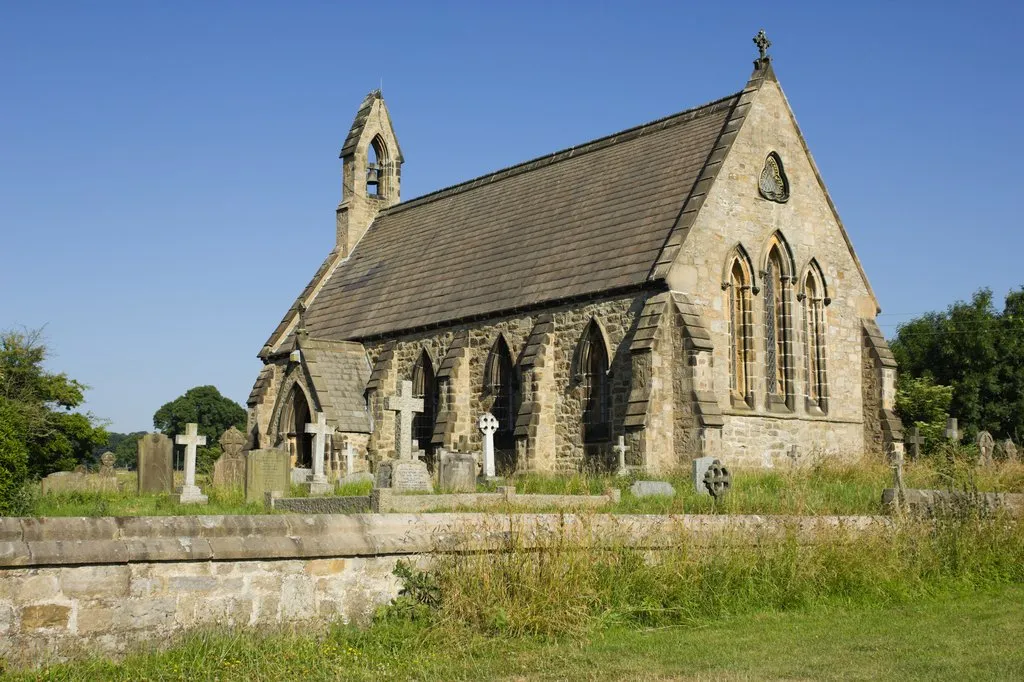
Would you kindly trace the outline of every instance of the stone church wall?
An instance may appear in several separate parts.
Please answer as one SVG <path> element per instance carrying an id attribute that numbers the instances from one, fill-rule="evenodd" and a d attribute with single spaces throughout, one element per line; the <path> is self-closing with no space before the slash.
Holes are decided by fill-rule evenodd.
<path id="1" fill-rule="evenodd" d="M 583 466 L 587 456 L 583 445 L 581 389 L 573 375 L 574 360 L 582 337 L 591 319 L 597 319 L 607 334 L 613 411 L 613 440 L 590 448 L 589 455 L 610 463 L 614 438 L 621 434 L 630 387 L 631 365 L 629 343 L 644 301 L 641 294 L 587 302 L 544 310 L 553 317 L 554 330 L 550 344 L 553 364 L 552 381 L 540 383 L 539 390 L 547 393 L 547 404 L 555 406 L 555 425 L 554 452 L 540 458 L 559 470 L 576 470 Z M 395 339 L 393 365 L 396 381 L 411 380 L 413 368 L 424 348 L 434 361 L 435 372 L 460 329 L 468 330 L 469 397 L 466 402 L 474 426 L 477 416 L 493 407 L 494 397 L 485 394 L 484 385 L 488 357 L 499 336 L 503 334 L 516 367 L 537 320 L 538 314 L 520 314 L 474 324 L 404 335 Z M 392 427 L 387 433 L 381 434 L 376 457 L 391 456 L 395 437 Z M 375 363 L 390 340 L 365 343 L 371 363 Z M 473 449 L 482 447 L 481 435 L 475 427 L 466 434 Z M 498 461 L 509 461 L 515 456 L 512 451 L 498 453 Z M 446 448 L 458 443 L 447 442 Z"/>
<path id="2" fill-rule="evenodd" d="M 819 181 L 780 88 L 774 81 L 765 81 L 755 95 L 743 123 L 668 277 L 673 289 L 687 293 L 701 310 L 714 342 L 714 384 L 727 422 L 722 434 L 724 456 L 739 464 L 759 466 L 788 452 L 790 443 L 798 443 L 800 451 L 842 456 L 857 456 L 873 445 L 864 441 L 862 390 L 862 318 L 875 318 L 877 306 Z M 794 268 L 789 299 L 792 323 L 793 409 L 784 415 L 768 409 L 765 376 L 764 289 L 753 295 L 753 358 L 751 364 L 754 403 L 751 409 L 734 408 L 727 388 L 730 384 L 728 292 L 723 289 L 723 271 L 738 244 L 750 255 L 757 285 L 761 285 L 767 244 L 778 231 L 791 248 Z M 812 257 L 821 267 L 831 301 L 825 306 L 828 413 L 820 416 L 807 408 L 807 375 L 802 306 L 796 295 Z M 771 202 L 759 195 L 758 182 L 768 154 L 774 150 L 781 157 L 790 186 L 789 199 L 784 203 Z"/>

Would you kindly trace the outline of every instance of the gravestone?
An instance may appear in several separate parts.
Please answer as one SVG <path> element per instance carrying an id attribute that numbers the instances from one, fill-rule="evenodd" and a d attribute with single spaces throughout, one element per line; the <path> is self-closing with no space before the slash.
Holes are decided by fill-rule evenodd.
<path id="1" fill-rule="evenodd" d="M 896 500 L 898 506 L 902 507 L 905 500 L 905 489 L 903 473 L 904 457 L 902 449 L 890 445 L 888 456 L 889 461 L 893 471 L 893 486 L 897 496 Z"/>
<path id="2" fill-rule="evenodd" d="M 249 451 L 245 458 L 246 465 L 245 476 L 245 493 L 247 502 L 263 502 L 267 492 L 277 492 L 285 495 L 289 490 L 290 484 L 289 473 L 290 457 L 287 451 L 276 449 L 260 449 Z"/>
<path id="3" fill-rule="evenodd" d="M 449 492 L 476 492 L 477 466 L 476 457 L 467 453 L 454 453 L 442 450 L 440 456 L 440 462 L 439 485 L 442 491 Z"/>
<path id="4" fill-rule="evenodd" d="M 390 460 L 379 463 L 378 467 L 375 487 L 380 488 L 389 488 L 395 493 L 427 491 L 425 492 L 433 492 L 433 485 L 429 472 L 424 462 L 416 460 Z"/>
<path id="5" fill-rule="evenodd" d="M 114 466 L 116 459 L 114 453 L 108 451 L 103 453 L 100 457 L 100 461 L 99 476 L 110 477 L 115 476 Z"/>
<path id="6" fill-rule="evenodd" d="M 485 412 L 478 418 L 478 427 L 483 435 L 483 476 L 488 479 L 495 478 L 494 435 L 498 427 L 498 421 L 491 413 Z"/>
<path id="7" fill-rule="evenodd" d="M 402 381 L 397 396 L 388 396 L 385 401 L 385 409 L 398 413 L 398 434 L 396 448 L 399 460 L 413 460 L 412 447 L 412 429 L 414 413 L 422 413 L 424 409 L 424 403 L 422 399 L 414 398 L 412 394 L 412 381 Z"/>
<path id="8" fill-rule="evenodd" d="M 313 469 L 302 467 L 294 467 L 290 469 L 290 479 L 291 483 L 298 485 L 306 483 L 312 474 Z"/>
<path id="9" fill-rule="evenodd" d="M 138 494 L 152 493 L 169 494 L 173 491 L 173 469 L 172 465 L 173 447 L 171 439 L 162 433 L 151 433 L 145 435 L 138 440 L 137 447 L 138 451 L 137 460 Z"/>
<path id="10" fill-rule="evenodd" d="M 317 411 L 315 422 L 305 424 L 305 433 L 313 436 L 312 451 L 312 472 L 306 482 L 310 495 L 322 495 L 329 492 L 334 488 L 329 483 L 325 474 L 325 463 L 326 441 L 328 436 L 333 434 L 335 429 L 327 424 L 327 419 L 325 413 Z"/>
<path id="11" fill-rule="evenodd" d="M 717 500 L 723 497 L 731 488 L 732 481 L 731 472 L 717 460 L 714 460 L 705 472 L 704 479 L 705 486 L 709 494 Z"/>
<path id="12" fill-rule="evenodd" d="M 618 476 L 626 476 L 629 472 L 626 462 L 625 455 L 628 449 L 625 443 L 624 436 L 619 435 L 617 444 L 612 448 L 617 452 L 618 464 L 616 474 Z"/>
<path id="13" fill-rule="evenodd" d="M 117 477 L 98 474 L 89 474 L 78 472 L 68 472 L 56 472 L 47 476 L 41 480 L 41 493 L 50 494 L 66 492 L 118 492 Z"/>
<path id="14" fill-rule="evenodd" d="M 1000 443 L 999 451 L 1000 459 L 1007 461 L 1015 461 L 1018 457 L 1018 450 L 1012 439 L 1007 438 Z"/>
<path id="15" fill-rule="evenodd" d="M 670 483 L 662 481 L 653 481 L 642 480 L 634 482 L 630 488 L 632 495 L 639 498 L 654 496 L 662 496 L 673 497 L 676 493 L 675 489 Z"/>
<path id="16" fill-rule="evenodd" d="M 944 433 L 945 439 L 952 441 L 959 441 L 958 421 L 957 418 L 948 418 Z"/>
<path id="17" fill-rule="evenodd" d="M 701 457 L 693 460 L 692 465 L 692 480 L 695 492 L 700 495 L 708 495 L 710 494 L 704 482 L 704 478 L 707 471 L 713 464 L 716 461 L 714 457 Z"/>
<path id="18" fill-rule="evenodd" d="M 977 444 L 979 452 L 979 463 L 984 466 L 991 466 L 993 463 L 994 440 L 990 433 L 986 431 L 980 431 L 977 436 Z"/>
<path id="19" fill-rule="evenodd" d="M 909 429 L 908 434 L 905 439 L 905 443 L 910 446 L 910 456 L 912 461 L 916 461 L 920 456 L 920 449 L 923 444 L 924 446 L 924 437 L 921 435 L 918 427 L 914 426 Z"/>
<path id="20" fill-rule="evenodd" d="M 245 461 L 242 451 L 246 441 L 244 434 L 233 426 L 222 434 L 219 440 L 223 453 L 214 464 L 213 477 L 213 486 L 225 488 L 243 488 L 245 483 Z"/>
<path id="21" fill-rule="evenodd" d="M 183 484 L 177 491 L 177 499 L 180 504 L 206 504 L 208 500 L 207 496 L 203 494 L 195 482 L 197 451 L 198 446 L 205 445 L 207 441 L 206 437 L 198 434 L 198 423 L 186 423 L 186 433 L 175 435 L 175 443 L 179 445 L 185 445 L 185 467 Z"/>
<path id="22" fill-rule="evenodd" d="M 770 469 L 774 468 L 774 460 L 770 451 L 766 451 L 762 453 L 762 460 L 761 464 L 762 468 L 766 469 Z"/>

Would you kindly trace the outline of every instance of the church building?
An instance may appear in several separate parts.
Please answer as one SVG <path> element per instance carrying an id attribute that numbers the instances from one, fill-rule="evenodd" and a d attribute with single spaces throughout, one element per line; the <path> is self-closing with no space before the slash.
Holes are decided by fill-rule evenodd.
<path id="1" fill-rule="evenodd" d="M 424 407 L 413 422 L 413 438 L 429 463 L 440 449 L 480 451 L 479 416 L 489 411 L 499 422 L 495 440 L 499 472 L 604 469 L 618 460 L 613 447 L 624 437 L 627 464 L 655 473 L 688 466 L 695 456 L 714 455 L 733 466 L 771 466 L 793 455 L 846 458 L 902 448 L 902 428 L 894 410 L 895 361 L 876 322 L 878 303 L 775 75 L 764 32 L 755 39 L 760 55 L 744 87 L 718 100 L 409 200 L 400 200 L 403 156 L 392 120 L 380 90 L 364 98 L 342 147 L 342 200 L 336 211 L 336 244 L 258 354 L 264 364 L 248 400 L 250 447 L 290 449 L 297 467 L 309 463 L 311 442 L 304 426 L 323 413 L 333 434 L 330 448 L 336 453 L 352 443 L 362 470 L 397 456 L 396 414 L 386 408 L 407 380 Z"/>

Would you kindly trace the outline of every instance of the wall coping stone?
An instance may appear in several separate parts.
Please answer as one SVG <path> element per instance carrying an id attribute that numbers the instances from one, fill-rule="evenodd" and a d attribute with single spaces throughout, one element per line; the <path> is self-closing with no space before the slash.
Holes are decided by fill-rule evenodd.
<path id="1" fill-rule="evenodd" d="M 819 532 L 840 528 L 850 532 L 888 531 L 895 523 L 885 516 L 837 516 L 803 517 L 786 516 L 546 514 L 434 513 L 430 514 L 374 514 L 89 518 L 0 518 L 4 540 L 0 542 L 0 569 L 33 566 L 95 565 L 151 562 L 230 561 L 423 554 L 435 551 L 478 550 L 503 546 L 513 535 L 528 546 L 544 542 L 545 537 L 568 532 L 578 542 L 604 546 L 624 544 L 640 547 L 666 547 L 677 543 L 681 535 L 698 540 L 727 534 L 742 542 L 795 531 L 800 541 L 813 542 Z"/>

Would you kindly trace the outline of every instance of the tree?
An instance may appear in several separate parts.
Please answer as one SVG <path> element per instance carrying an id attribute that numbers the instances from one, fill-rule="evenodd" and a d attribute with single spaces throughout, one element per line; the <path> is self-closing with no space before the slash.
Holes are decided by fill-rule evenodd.
<path id="1" fill-rule="evenodd" d="M 198 423 L 198 433 L 207 437 L 207 447 L 199 448 L 197 454 L 197 471 L 207 472 L 220 454 L 220 449 L 217 442 L 221 434 L 233 425 L 245 432 L 247 417 L 246 411 L 235 402 L 225 397 L 213 386 L 199 386 L 188 390 L 185 394 L 159 408 L 154 415 L 153 422 L 155 427 L 172 438 L 185 431 L 185 425 L 191 422 Z"/>
<path id="2" fill-rule="evenodd" d="M 1024 288 L 1007 294 L 1002 312 L 995 309 L 991 290 L 983 289 L 974 294 L 970 302 L 957 302 L 942 313 L 932 312 L 901 325 L 891 346 L 903 376 L 910 378 L 927 378 L 933 386 L 949 386 L 952 390 L 948 413 L 959 420 L 968 438 L 985 429 L 998 438 L 1011 437 L 1019 442 L 1024 433 Z"/>
<path id="3" fill-rule="evenodd" d="M 896 406 L 905 427 L 916 426 L 925 440 L 924 451 L 930 454 L 944 439 L 944 432 L 954 388 L 948 386 L 936 385 L 930 376 L 916 377 L 901 375 L 897 381 Z"/>
<path id="4" fill-rule="evenodd" d="M 97 424 L 92 416 L 71 411 L 82 403 L 87 387 L 65 375 L 47 372 L 43 367 L 48 351 L 38 331 L 26 332 L 7 331 L 0 334 L 0 514 L 9 513 L 16 504 L 16 496 L 30 476 L 44 476 L 55 471 L 71 469 L 77 464 L 90 461 L 93 449 L 107 440 L 107 432 Z"/>
<path id="5" fill-rule="evenodd" d="M 137 447 L 138 440 L 147 433 L 141 431 L 126 434 L 111 432 L 106 445 L 94 450 L 94 459 L 98 459 L 103 452 L 110 451 L 115 455 L 115 467 L 134 469 L 137 464 Z"/>

